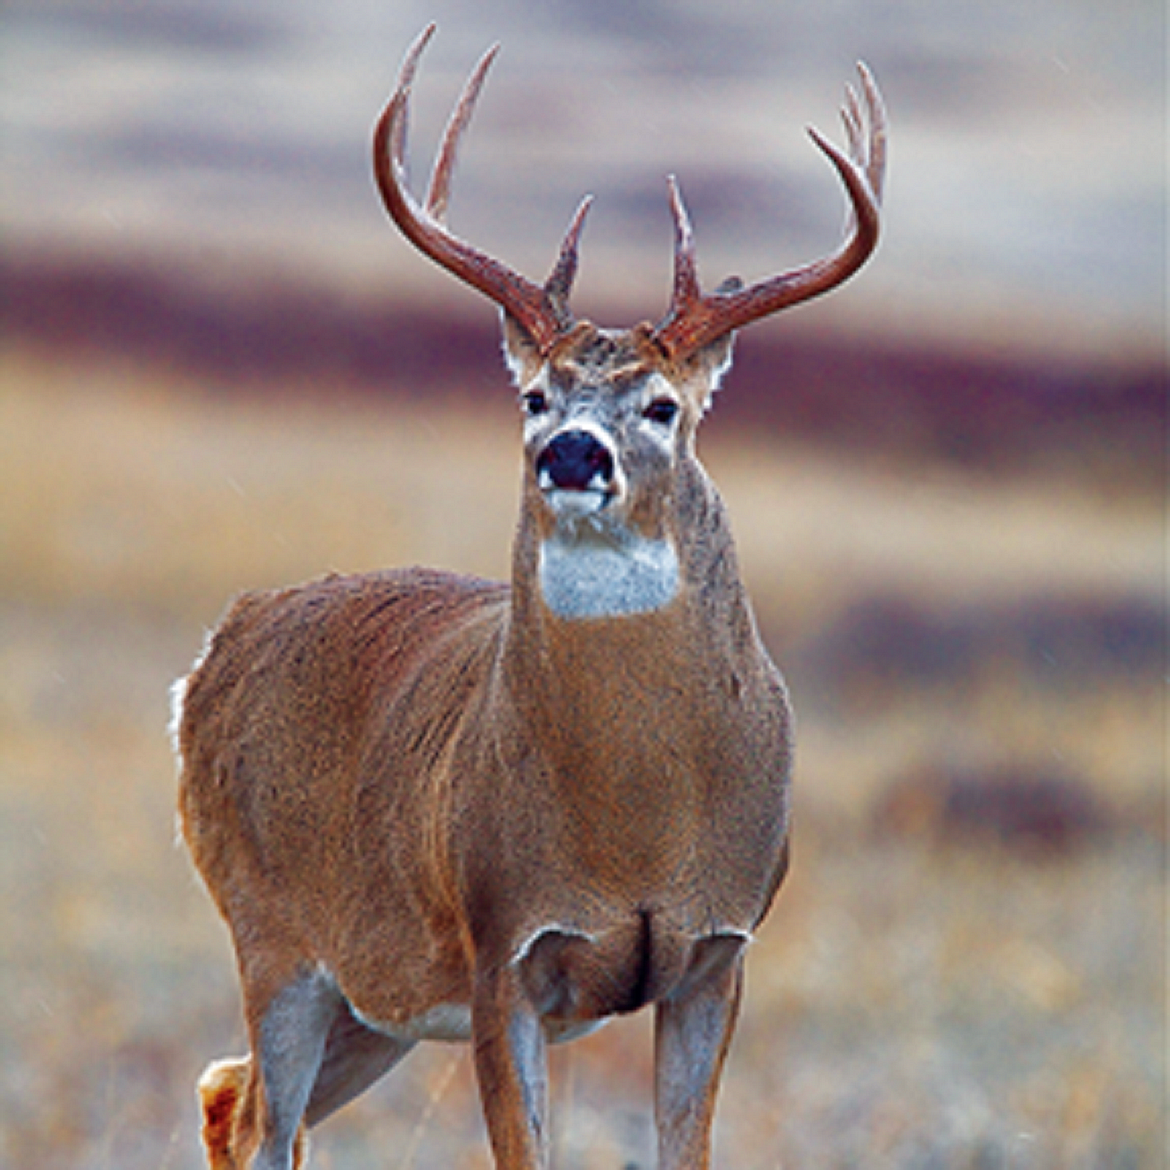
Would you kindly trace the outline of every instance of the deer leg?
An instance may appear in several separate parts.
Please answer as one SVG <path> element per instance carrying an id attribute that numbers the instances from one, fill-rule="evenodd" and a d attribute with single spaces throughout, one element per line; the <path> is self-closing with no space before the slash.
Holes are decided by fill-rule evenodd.
<path id="1" fill-rule="evenodd" d="M 728 935 L 705 939 L 697 945 L 689 970 L 676 990 L 656 1007 L 656 1113 L 660 1170 L 707 1170 L 710 1163 L 710 1137 L 718 1086 L 737 1017 L 742 987 L 742 954 L 747 938 Z"/>
<path id="2" fill-rule="evenodd" d="M 320 972 L 303 973 L 282 988 L 264 1012 L 253 1040 L 263 1092 L 262 1140 L 257 1155 L 249 1170 L 294 1170 L 299 1160 L 294 1158 L 294 1146 L 302 1129 L 307 1106 L 324 1058 L 327 1040 L 343 1001 L 333 982 Z"/>
<path id="3" fill-rule="evenodd" d="M 546 1039 L 541 1018 L 521 987 L 515 966 L 480 976 L 473 1004 L 473 1039 L 476 1075 L 490 1140 L 497 1166 L 510 1170 L 544 1170 L 549 1164 L 547 1065 Z"/>
<path id="4" fill-rule="evenodd" d="M 210 1170 L 240 1170 L 247 1151 L 241 1147 L 254 1127 L 250 1124 L 252 1111 L 248 1106 L 254 1098 L 251 1056 L 243 1058 L 215 1061 L 205 1070 L 197 1084 L 203 1119 L 202 1138 Z"/>
<path id="5" fill-rule="evenodd" d="M 330 1029 L 323 1058 L 306 1108 L 305 1119 L 307 1125 L 313 1126 L 356 1097 L 399 1062 L 415 1046 L 413 1042 L 393 1039 L 367 1026 L 358 1020 L 347 1004 L 343 1004 Z"/>
<path id="6" fill-rule="evenodd" d="M 218 1062 L 206 1071 L 199 1085 L 204 1115 L 203 1137 L 211 1170 L 297 1170 L 304 1165 L 307 1144 L 303 1117 L 324 1056 L 326 1041 L 343 1000 L 329 979 L 319 973 L 301 974 L 286 984 L 251 1021 L 252 1055 L 241 1060 Z"/>

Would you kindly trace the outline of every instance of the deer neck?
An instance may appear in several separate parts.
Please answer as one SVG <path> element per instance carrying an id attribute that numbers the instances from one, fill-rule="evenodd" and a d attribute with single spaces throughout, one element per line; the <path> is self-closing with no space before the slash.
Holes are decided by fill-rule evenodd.
<path id="1" fill-rule="evenodd" d="M 720 786 L 740 780 L 724 774 L 726 728 L 743 718 L 745 680 L 759 677 L 759 645 L 745 595 L 736 574 L 734 552 L 720 502 L 712 490 L 681 504 L 660 536 L 623 550 L 567 550 L 523 513 L 516 543 L 511 609 L 503 659 L 506 698 L 521 725 L 533 732 L 513 770 L 531 802 L 548 800 L 565 832 L 547 830 L 592 874 L 598 857 L 622 893 L 653 901 L 671 878 L 698 864 L 692 846 L 717 803 Z M 593 616 L 560 604 L 560 590 L 573 597 L 594 587 L 592 576 L 616 566 L 627 578 L 619 585 L 596 582 L 598 592 L 623 604 L 633 596 L 629 611 Z M 555 580 L 561 572 L 580 574 L 572 584 Z M 556 563 L 560 557 L 582 559 L 571 567 Z M 621 568 L 620 556 L 644 564 Z"/>
<path id="2" fill-rule="evenodd" d="M 512 606 L 505 657 L 509 665 L 509 689 L 528 711 L 539 710 L 542 721 L 583 742 L 616 741 L 605 732 L 621 726 L 686 719 L 689 712 L 709 709 L 711 685 L 719 679 L 750 673 L 761 652 L 746 595 L 739 578 L 733 542 L 721 500 L 697 463 L 678 486 L 661 529 L 651 536 L 619 528 L 572 526 L 549 530 L 536 519 L 537 499 L 525 500 L 514 548 Z M 631 734 L 627 741 L 640 744 L 643 737 Z"/>

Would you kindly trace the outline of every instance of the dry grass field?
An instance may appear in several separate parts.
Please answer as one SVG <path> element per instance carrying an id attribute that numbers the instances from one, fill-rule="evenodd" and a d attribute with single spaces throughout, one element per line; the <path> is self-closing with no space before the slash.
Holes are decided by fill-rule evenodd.
<path id="1" fill-rule="evenodd" d="M 705 459 L 728 498 L 761 622 L 794 690 L 801 726 L 794 872 L 750 957 L 747 1004 L 725 1083 L 718 1124 L 719 1165 L 740 1170 L 816 1167 L 1157 1169 L 1166 1157 L 1163 501 L 1149 489 L 1079 485 L 1069 473 L 962 474 L 940 463 L 845 460 L 722 431 L 717 409 L 704 437 Z M 10 353 L 0 364 L 0 1146 L 0 1165 L 25 1170 L 194 1170 L 199 1164 L 193 1084 L 204 1063 L 242 1047 L 234 974 L 227 938 L 174 836 L 167 691 L 233 592 L 337 570 L 422 561 L 496 576 L 505 573 L 519 467 L 510 394 L 467 405 L 303 394 L 240 398 L 219 387 L 136 369 Z M 317 1132 L 314 1164 L 321 1168 L 488 1167 L 466 1052 L 432 1046 Z M 555 1055 L 556 1166 L 578 1170 L 652 1165 L 647 1021 L 635 1017 Z"/>

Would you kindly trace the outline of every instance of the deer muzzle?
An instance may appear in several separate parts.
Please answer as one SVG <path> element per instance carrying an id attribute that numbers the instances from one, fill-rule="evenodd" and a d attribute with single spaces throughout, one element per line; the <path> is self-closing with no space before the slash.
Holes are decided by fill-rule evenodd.
<path id="1" fill-rule="evenodd" d="M 543 449 L 537 460 L 537 473 L 542 490 L 583 491 L 610 491 L 614 482 L 615 462 L 611 450 L 592 433 L 584 430 L 576 429 L 558 433 Z"/>
<path id="2" fill-rule="evenodd" d="M 616 456 L 610 446 L 593 431 L 577 427 L 559 432 L 553 436 L 539 453 L 536 463 L 537 482 L 549 505 L 558 516 L 564 518 L 581 517 L 597 513 L 610 504 L 619 491 Z"/>

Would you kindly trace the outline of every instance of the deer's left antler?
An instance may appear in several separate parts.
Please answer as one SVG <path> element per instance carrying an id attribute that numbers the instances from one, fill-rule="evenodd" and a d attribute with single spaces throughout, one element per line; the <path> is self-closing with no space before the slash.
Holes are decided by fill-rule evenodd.
<path id="1" fill-rule="evenodd" d="M 668 181 L 675 226 L 674 279 L 672 301 L 666 315 L 653 331 L 654 340 L 675 360 L 680 360 L 744 325 L 824 293 L 843 283 L 865 263 L 876 247 L 880 232 L 880 209 L 887 156 L 886 111 L 876 82 L 868 67 L 858 63 L 862 97 L 848 85 L 842 115 L 848 149 L 840 149 L 811 127 L 808 133 L 836 168 L 847 190 L 851 205 L 850 226 L 843 244 L 830 256 L 747 286 L 732 281 L 707 294 L 701 290 L 697 271 L 693 231 L 678 185 L 672 175 Z"/>

